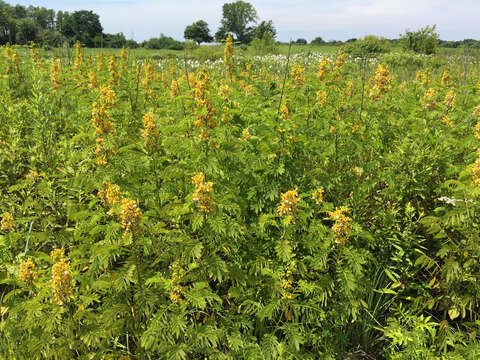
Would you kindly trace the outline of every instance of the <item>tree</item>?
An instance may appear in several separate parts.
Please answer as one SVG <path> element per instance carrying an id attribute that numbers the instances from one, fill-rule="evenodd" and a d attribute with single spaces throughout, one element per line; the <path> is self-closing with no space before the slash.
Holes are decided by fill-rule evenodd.
<path id="1" fill-rule="evenodd" d="M 250 3 L 239 0 L 232 3 L 225 3 L 222 8 L 223 12 L 223 17 L 221 21 L 221 27 L 217 33 L 218 34 L 222 34 L 231 33 L 235 35 L 236 40 L 246 44 L 251 38 L 251 32 L 252 28 L 248 28 L 249 24 L 255 24 L 258 18 L 256 10 Z"/>
<path id="2" fill-rule="evenodd" d="M 208 27 L 208 23 L 202 20 L 200 20 L 190 25 L 185 28 L 184 34 L 184 38 L 195 41 L 199 44 L 203 42 L 209 42 L 213 41 L 213 37 L 210 35 L 210 31 Z"/>
<path id="3" fill-rule="evenodd" d="M 25 18 L 17 21 L 17 25 L 16 42 L 19 44 L 26 44 L 31 41 L 35 41 L 37 37 L 38 32 L 38 28 L 34 20 L 30 18 Z"/>
<path id="4" fill-rule="evenodd" d="M 300 39 L 297 39 L 295 43 L 301 45 L 305 45 L 307 44 L 307 40 L 302 38 L 298 38 Z"/>
<path id="5" fill-rule="evenodd" d="M 352 42 L 348 42 L 345 48 L 345 52 L 353 57 L 358 58 L 371 58 L 375 57 L 380 54 L 390 52 L 391 48 L 391 44 L 387 39 L 383 38 L 379 38 L 373 35 L 369 35 L 361 39 Z"/>
<path id="6" fill-rule="evenodd" d="M 434 54 L 437 50 L 439 35 L 436 31 L 436 25 L 431 26 L 427 26 L 423 28 L 416 31 L 411 31 L 407 29 L 405 34 L 401 35 L 400 41 L 402 46 L 405 50 L 411 50 L 417 53 L 428 54 Z"/>
<path id="7" fill-rule="evenodd" d="M 277 32 L 272 20 L 268 20 L 270 21 L 262 21 L 258 26 L 254 28 L 253 33 L 253 38 L 255 38 L 262 39 L 265 33 L 270 33 L 271 37 L 275 39 L 277 34 Z"/>
<path id="8" fill-rule="evenodd" d="M 76 11 L 71 14 L 63 13 L 62 18 L 61 29 L 62 34 L 71 39 L 73 42 L 77 40 L 87 46 L 92 47 L 94 46 L 94 38 L 97 36 L 101 36 L 103 29 L 99 20 L 99 16 L 91 11 L 83 10 Z"/>
<path id="9" fill-rule="evenodd" d="M 325 42 L 322 37 L 317 37 L 311 41 L 311 44 L 314 45 L 321 45 L 325 44 Z"/>
<path id="10" fill-rule="evenodd" d="M 251 48 L 254 55 L 279 54 L 279 50 L 278 46 L 275 41 L 270 32 L 267 31 L 263 33 L 262 38 L 255 38 L 251 43 Z"/>

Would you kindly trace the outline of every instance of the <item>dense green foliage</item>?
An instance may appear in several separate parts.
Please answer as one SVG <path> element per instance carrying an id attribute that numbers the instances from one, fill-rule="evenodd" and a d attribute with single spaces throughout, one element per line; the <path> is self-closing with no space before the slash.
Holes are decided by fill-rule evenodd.
<path id="1" fill-rule="evenodd" d="M 417 53 L 429 55 L 437 53 L 438 42 L 439 34 L 435 32 L 437 26 L 433 25 L 434 26 L 427 26 L 423 28 L 416 31 L 406 30 L 405 34 L 400 37 L 400 42 L 405 50 L 409 50 L 413 51 Z"/>
<path id="2" fill-rule="evenodd" d="M 35 48 L 23 56 L 14 48 L 3 48 L 0 63 L 0 243 L 0 357 L 11 359 L 408 359 L 478 359 L 480 351 L 479 282 L 480 161 L 475 150 L 480 147 L 479 64 L 470 58 L 468 65 L 419 57 L 419 73 L 406 71 L 394 57 L 360 62 L 350 61 L 345 54 L 254 58 L 233 57 L 228 43 L 223 62 L 136 60 L 131 54 L 85 56 L 79 46 L 72 63 L 43 57 Z"/>
<path id="3" fill-rule="evenodd" d="M 351 56 L 357 58 L 368 58 L 375 57 L 381 54 L 390 52 L 391 48 L 391 44 L 387 39 L 383 38 L 379 38 L 373 35 L 369 35 L 364 37 L 363 39 L 359 39 L 348 43 L 345 47 L 345 52 Z"/>
<path id="4" fill-rule="evenodd" d="M 208 27 L 208 23 L 202 20 L 200 20 L 186 27 L 184 34 L 184 38 L 195 41 L 199 44 L 203 42 L 212 42 L 214 38 L 210 35 L 210 31 Z"/>

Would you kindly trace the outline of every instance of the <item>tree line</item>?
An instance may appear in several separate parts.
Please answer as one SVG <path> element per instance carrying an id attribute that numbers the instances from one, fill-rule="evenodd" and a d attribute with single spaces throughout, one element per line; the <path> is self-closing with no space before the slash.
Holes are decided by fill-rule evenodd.
<path id="1" fill-rule="evenodd" d="M 34 6 L 12 5 L 0 0 L 0 45 L 11 44 L 26 44 L 32 42 L 49 47 L 57 47 L 66 43 L 71 44 L 78 41 L 87 47 L 121 48 L 126 47 L 131 48 L 142 47 L 154 49 L 165 49 L 180 50 L 184 48 L 185 43 L 163 34 L 157 37 L 138 43 L 132 39 L 127 39 L 123 33 L 112 34 L 104 33 L 99 15 L 89 10 L 82 10 L 71 12 L 61 11 Z M 230 33 L 237 43 L 265 48 L 275 43 L 277 32 L 272 20 L 260 20 L 257 11 L 250 3 L 240 0 L 230 3 L 225 3 L 222 7 L 222 18 L 219 28 L 213 36 L 210 31 L 208 23 L 203 20 L 196 21 L 185 28 L 184 38 L 198 44 L 216 41 L 221 43 Z M 414 50 L 424 43 L 424 38 L 432 35 L 428 27 L 416 32 L 406 32 L 410 48 Z M 440 41 L 437 36 L 434 40 L 439 46 L 454 48 L 461 47 L 480 48 L 480 41 L 472 39 L 467 39 L 460 41 Z M 325 41 L 321 37 L 317 37 L 309 43 L 315 45 L 343 45 L 353 43 L 358 39 L 353 38 L 344 42 L 335 40 Z M 306 39 L 300 38 L 293 42 L 300 45 L 309 44 Z M 387 40 L 393 44 L 402 39 Z M 421 33 L 426 29 L 428 33 Z"/>

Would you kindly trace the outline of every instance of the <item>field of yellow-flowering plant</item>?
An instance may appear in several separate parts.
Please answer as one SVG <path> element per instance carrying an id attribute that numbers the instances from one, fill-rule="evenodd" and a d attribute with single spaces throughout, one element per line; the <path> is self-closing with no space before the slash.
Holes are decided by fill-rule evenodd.
<path id="1" fill-rule="evenodd" d="M 352 59 L 341 50 L 334 56 L 311 54 L 257 57 L 235 56 L 235 45 L 228 39 L 223 59 L 202 63 L 188 59 L 137 59 L 126 49 L 115 55 L 86 55 L 78 43 L 73 58 L 47 58 L 41 49 L 0 48 L 0 359 L 476 359 L 480 358 L 480 134 L 480 66 L 474 57 L 460 60 L 431 57 L 418 58 L 407 66 L 400 55 L 386 55 L 371 59 Z"/>

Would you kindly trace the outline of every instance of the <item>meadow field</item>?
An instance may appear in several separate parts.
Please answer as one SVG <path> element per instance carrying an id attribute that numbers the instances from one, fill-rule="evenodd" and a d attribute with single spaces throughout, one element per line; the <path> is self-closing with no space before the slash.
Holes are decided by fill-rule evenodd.
<path id="1" fill-rule="evenodd" d="M 279 54 L 255 56 L 227 41 L 225 45 L 183 52 L 73 48 L 70 55 L 60 49 L 1 47 L 0 51 L 0 359 L 480 359 L 480 58 L 478 53 L 456 50 L 425 57 L 398 50 L 371 58 L 351 58 L 339 47 L 281 47 Z"/>

